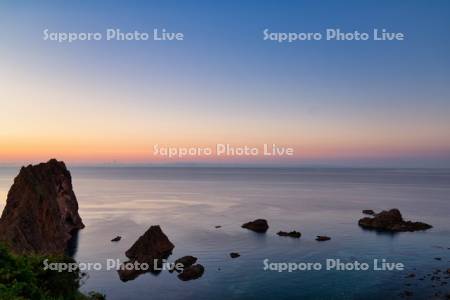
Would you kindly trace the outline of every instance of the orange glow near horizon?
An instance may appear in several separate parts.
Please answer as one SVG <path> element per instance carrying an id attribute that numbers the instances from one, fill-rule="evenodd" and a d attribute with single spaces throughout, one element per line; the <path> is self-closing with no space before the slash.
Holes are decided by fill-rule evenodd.
<path id="1" fill-rule="evenodd" d="M 450 142 L 448 117 L 445 113 L 437 114 L 433 111 L 416 113 L 407 110 L 365 111 L 363 105 L 356 102 L 352 108 L 344 109 L 337 107 L 310 112 L 306 109 L 292 110 L 273 99 L 272 104 L 264 103 L 260 106 L 229 104 L 229 98 L 242 104 L 250 97 L 258 97 L 236 91 L 214 91 L 207 88 L 200 90 L 187 82 L 179 90 L 169 90 L 157 85 L 151 90 L 132 81 L 122 82 L 106 75 L 100 80 L 77 69 L 62 74 L 57 70 L 53 72 L 33 67 L 22 67 L 6 62 L 0 73 L 0 81 L 2 85 L 0 103 L 0 163 L 45 161 L 52 157 L 74 163 L 140 163 L 189 161 L 210 162 L 292 162 L 334 159 L 364 159 L 418 155 L 429 157 L 450 153 Z M 295 156 L 282 158 L 262 157 L 186 157 L 182 159 L 169 159 L 152 155 L 154 144 L 171 147 L 214 147 L 217 143 L 261 148 L 263 144 L 273 144 L 295 148 Z M 318 102 L 331 101 L 324 95 L 324 99 L 312 99 Z"/>
<path id="2" fill-rule="evenodd" d="M 35 163 L 54 158 L 72 163 L 85 163 L 89 164 L 102 163 L 150 163 L 193 162 L 210 162 L 259 163 L 282 162 L 316 161 L 326 159 L 377 158 L 401 157 L 406 154 L 411 155 L 433 155 L 441 152 L 437 149 L 427 147 L 417 148 L 412 151 L 410 147 L 406 147 L 402 145 L 378 145 L 374 144 L 368 145 L 349 144 L 345 146 L 324 143 L 312 145 L 296 145 L 285 143 L 273 143 L 280 147 L 289 147 L 294 149 L 294 156 L 272 157 L 262 155 L 263 151 L 263 144 L 255 143 L 249 144 L 245 143 L 228 143 L 233 147 L 242 147 L 246 146 L 259 148 L 259 156 L 217 156 L 215 152 L 216 143 L 169 143 L 163 144 L 131 140 L 102 141 L 98 142 L 87 140 L 75 140 L 63 139 L 59 142 L 53 139 L 36 139 L 24 142 L 23 140 L 14 142 L 2 140 L 0 144 L 0 163 L 15 162 L 31 162 Z M 154 144 L 158 144 L 160 148 L 164 147 L 183 148 L 212 148 L 211 156 L 199 155 L 191 156 L 187 155 L 181 158 L 158 155 L 153 154 Z"/>

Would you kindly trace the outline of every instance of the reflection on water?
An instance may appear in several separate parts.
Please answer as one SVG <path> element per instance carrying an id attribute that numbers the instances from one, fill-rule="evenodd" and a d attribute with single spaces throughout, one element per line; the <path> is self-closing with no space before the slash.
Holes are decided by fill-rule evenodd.
<path id="1" fill-rule="evenodd" d="M 104 262 L 109 258 L 126 260 L 124 253 L 151 225 L 158 224 L 176 246 L 169 262 L 186 255 L 195 255 L 206 269 L 202 279 L 186 282 L 179 281 L 175 275 L 163 271 L 157 277 L 144 273 L 133 281 L 121 282 L 116 271 L 90 271 L 83 290 L 94 290 L 107 294 L 108 299 L 241 299 L 247 298 L 358 299 L 394 298 L 404 290 L 405 274 L 414 270 L 418 277 L 437 268 L 444 269 L 443 263 L 449 260 L 450 225 L 447 218 L 450 207 L 450 171 L 443 170 L 331 169 L 159 168 L 71 168 L 72 175 L 82 217 L 86 227 L 78 233 L 78 249 L 74 257 L 81 262 Z M 406 272 L 348 272 L 326 271 L 283 273 L 264 271 L 263 259 L 278 262 L 323 262 L 328 258 L 338 258 L 344 261 L 372 262 L 375 258 L 404 263 L 407 267 Z M 387 234 L 363 230 L 356 224 L 363 209 L 379 210 L 398 207 L 406 220 L 418 220 L 434 225 L 433 229 L 423 232 Z M 257 218 L 267 218 L 270 228 L 266 234 L 256 234 L 240 228 L 241 224 Z M 425 298 L 436 292 L 429 281 L 416 281 L 411 288 L 417 297 Z M 15 172 L 0 169 L 0 190 L 8 190 Z M 276 236 L 279 230 L 296 230 L 302 233 L 300 240 Z M 316 234 L 333 237 L 330 241 L 321 243 L 315 241 Z M 241 257 L 234 259 L 229 258 L 229 252 L 239 252 Z M 119 234 L 123 239 L 115 244 L 109 241 Z M 436 261 L 433 257 L 442 257 L 442 261 Z"/>

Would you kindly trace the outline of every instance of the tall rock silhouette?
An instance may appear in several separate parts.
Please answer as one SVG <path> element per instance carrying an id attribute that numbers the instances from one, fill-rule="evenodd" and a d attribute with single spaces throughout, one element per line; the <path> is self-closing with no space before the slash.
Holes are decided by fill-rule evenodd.
<path id="1" fill-rule="evenodd" d="M 7 196 L 7 201 L 0 220 L 0 240 L 9 246 L 11 250 L 17 253 L 63 254 L 67 247 L 68 242 L 77 230 L 84 228 L 82 220 L 78 213 L 78 203 L 72 187 L 71 175 L 63 162 L 53 159 L 45 163 L 22 167 Z"/>

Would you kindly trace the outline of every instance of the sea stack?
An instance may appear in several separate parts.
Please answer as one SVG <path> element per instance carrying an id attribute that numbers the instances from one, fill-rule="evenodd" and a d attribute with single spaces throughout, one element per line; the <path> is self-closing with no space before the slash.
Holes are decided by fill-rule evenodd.
<path id="1" fill-rule="evenodd" d="M 30 253 L 49 254 L 64 254 L 68 242 L 77 230 L 85 228 L 78 213 L 78 203 L 72 187 L 71 175 L 63 162 L 53 159 L 45 163 L 22 167 L 8 194 L 6 204 L 0 220 L 0 240 L 8 245 L 13 252 L 20 254 Z"/>

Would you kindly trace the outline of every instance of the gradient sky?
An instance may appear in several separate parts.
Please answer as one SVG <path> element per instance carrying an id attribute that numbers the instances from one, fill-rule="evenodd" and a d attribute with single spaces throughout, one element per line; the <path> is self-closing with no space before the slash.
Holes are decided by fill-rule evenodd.
<path id="1" fill-rule="evenodd" d="M 53 157 L 75 163 L 149 163 L 162 161 L 152 155 L 153 144 L 176 146 L 211 146 L 217 143 L 257 146 L 274 143 L 294 147 L 296 155 L 283 162 L 317 164 L 450 167 L 450 1 L 344 1 L 273 1 L 86 1 L 67 3 L 60 1 L 0 1 L 0 163 L 36 162 Z M 372 31 L 373 27 L 403 32 L 408 36 L 404 42 L 349 42 L 321 41 L 277 44 L 263 40 L 262 30 L 315 32 L 338 27 L 345 31 Z M 99 41 L 62 44 L 42 40 L 42 31 L 47 28 L 51 31 L 102 32 L 107 28 L 148 31 L 158 28 L 183 32 L 186 40 L 180 42 L 123 42 Z M 248 161 L 281 162 L 259 158 Z"/>

